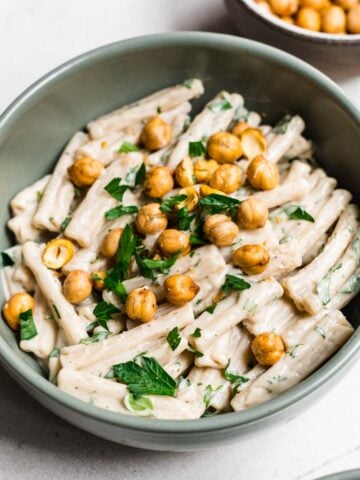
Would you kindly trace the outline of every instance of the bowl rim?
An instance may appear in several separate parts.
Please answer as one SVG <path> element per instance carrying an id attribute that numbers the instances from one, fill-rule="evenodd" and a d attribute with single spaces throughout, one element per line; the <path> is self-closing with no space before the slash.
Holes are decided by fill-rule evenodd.
<path id="1" fill-rule="evenodd" d="M 347 470 L 334 473 L 324 476 L 318 478 L 317 480 L 359 480 L 360 476 L 360 469 L 350 469 L 352 470 Z"/>
<path id="2" fill-rule="evenodd" d="M 349 47 L 353 46 L 360 45 L 360 34 L 334 34 L 310 31 L 295 25 L 290 24 L 282 20 L 275 15 L 269 15 L 256 5 L 255 0 L 226 0 L 229 2 L 237 3 L 238 5 L 242 4 L 247 10 L 258 18 L 258 20 L 275 30 L 281 30 L 285 33 L 299 39 L 299 38 L 306 41 L 319 44 L 327 44 L 333 46 L 345 46 Z"/>
<path id="3" fill-rule="evenodd" d="M 211 431 L 236 429 L 242 426 L 252 425 L 287 410 L 293 405 L 311 396 L 343 369 L 356 357 L 360 355 L 360 329 L 359 327 L 345 345 L 327 362 L 305 380 L 278 397 L 248 410 L 229 413 L 197 420 L 163 420 L 129 416 L 105 410 L 86 403 L 67 394 L 36 372 L 25 362 L 19 362 L 9 344 L 0 335 L 0 359 L 6 369 L 19 382 L 69 409 L 103 423 L 130 430 L 164 434 L 194 434 Z M 197 32 L 171 32 L 143 36 L 112 43 L 84 53 L 64 63 L 40 78 L 15 99 L 0 117 L 0 135 L 9 128 L 29 105 L 36 101 L 37 94 L 81 69 L 98 61 L 102 61 L 124 53 L 134 52 L 138 50 L 149 50 L 165 45 L 174 48 L 181 46 L 196 48 L 221 48 L 248 52 L 257 57 L 286 68 L 309 81 L 328 94 L 330 98 L 346 111 L 353 120 L 360 126 L 360 111 L 335 82 L 319 71 L 305 62 L 283 51 L 255 41 L 224 34 Z"/>

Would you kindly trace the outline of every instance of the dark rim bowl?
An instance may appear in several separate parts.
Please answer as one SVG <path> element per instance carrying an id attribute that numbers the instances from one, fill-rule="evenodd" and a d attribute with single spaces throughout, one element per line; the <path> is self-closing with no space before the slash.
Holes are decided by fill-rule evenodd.
<path id="1" fill-rule="evenodd" d="M 243 8 L 247 10 L 247 12 L 257 18 L 259 22 L 266 25 L 279 32 L 280 31 L 284 34 L 298 39 L 299 41 L 304 40 L 308 42 L 326 45 L 341 46 L 346 46 L 350 47 L 356 45 L 360 45 L 360 34 L 335 34 L 316 32 L 311 31 L 285 22 L 275 15 L 269 15 L 256 5 L 255 0 L 226 0 L 236 3 Z"/>
<path id="2" fill-rule="evenodd" d="M 20 361 L 14 350 L 4 338 L 0 335 L 0 361 L 13 377 L 45 405 L 48 398 L 68 411 L 90 418 L 99 425 L 104 424 L 129 430 L 142 432 L 184 434 L 225 430 L 229 431 L 236 427 L 242 427 L 259 424 L 274 417 L 305 399 L 313 400 L 315 393 L 332 380 L 336 374 L 348 368 L 359 350 L 360 342 L 360 329 L 358 329 L 345 345 L 325 364 L 304 381 L 275 399 L 245 411 L 220 415 L 195 421 L 150 420 L 139 417 L 126 416 L 101 409 L 76 399 L 63 392 L 40 375 L 25 361 Z M 131 55 L 138 51 L 150 50 L 155 47 L 160 48 L 164 45 L 175 50 L 182 45 L 195 50 L 221 48 L 232 53 L 239 51 L 287 70 L 293 75 L 307 80 L 319 90 L 325 93 L 329 101 L 334 103 L 350 118 L 352 122 L 360 127 L 360 112 L 337 85 L 320 72 L 304 62 L 288 54 L 274 48 L 255 42 L 227 35 L 193 32 L 160 34 L 131 39 L 108 45 L 89 52 L 67 62 L 49 73 L 35 83 L 16 99 L 0 117 L 0 145 L 29 106 L 33 105 L 37 97 L 61 82 L 65 83 L 71 74 L 77 73 L 100 60 L 107 60 L 123 55 Z"/>

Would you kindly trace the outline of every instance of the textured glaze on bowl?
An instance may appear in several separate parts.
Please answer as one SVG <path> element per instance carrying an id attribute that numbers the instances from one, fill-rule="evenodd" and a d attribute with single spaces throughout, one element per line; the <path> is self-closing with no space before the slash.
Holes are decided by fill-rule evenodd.
<path id="1" fill-rule="evenodd" d="M 1 197 L 0 220 L 2 226 L 9 216 L 7 203 L 15 193 L 50 170 L 71 134 L 96 116 L 135 100 L 156 90 L 194 76 L 201 77 L 205 81 L 206 95 L 194 103 L 195 110 L 222 88 L 243 93 L 249 107 L 264 113 L 268 121 L 275 121 L 287 112 L 296 112 L 303 116 L 307 125 L 306 135 L 314 139 L 318 146 L 318 156 L 330 173 L 359 197 L 360 182 L 358 164 L 358 153 L 360 149 L 360 113 L 336 85 L 319 72 L 293 57 L 267 46 L 232 36 L 203 33 L 171 33 L 133 39 L 107 46 L 81 56 L 56 69 L 31 87 L 10 106 L 0 119 L 0 143 L 2 174 L 0 178 Z M 256 432 L 281 420 L 289 419 L 329 388 L 353 361 L 360 344 L 359 329 L 339 352 L 309 378 L 276 399 L 244 412 L 226 414 L 194 421 L 167 421 L 125 416 L 99 409 L 69 396 L 47 381 L 36 362 L 18 349 L 14 336 L 1 319 L 0 324 L 0 359 L 2 364 L 19 383 L 42 404 L 61 417 L 79 427 L 101 437 L 120 443 L 144 448 L 166 450 L 189 450 L 229 442 Z M 358 326 L 359 302 L 353 302 L 347 313 L 354 326 Z M 8 246 L 11 240 L 1 228 L 0 249 Z M 0 303 L 5 299 L 0 291 Z"/>

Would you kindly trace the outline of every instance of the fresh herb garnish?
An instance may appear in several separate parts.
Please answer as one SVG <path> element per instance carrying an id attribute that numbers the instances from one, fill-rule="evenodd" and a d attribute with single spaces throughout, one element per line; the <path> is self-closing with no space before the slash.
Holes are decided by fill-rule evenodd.
<path id="1" fill-rule="evenodd" d="M 94 343 L 97 343 L 108 338 L 111 334 L 111 332 L 107 331 L 102 331 L 96 333 L 90 337 L 82 339 L 80 342 L 82 344 L 86 345 Z"/>
<path id="2" fill-rule="evenodd" d="M 162 260 L 158 260 L 146 258 L 142 258 L 138 253 L 135 258 L 140 271 L 145 273 L 146 278 L 154 278 L 154 274 L 153 270 L 158 270 L 160 273 L 165 274 L 169 273 L 170 268 L 174 265 L 181 253 L 182 252 L 178 252 L 178 253 L 166 259 Z"/>
<path id="3" fill-rule="evenodd" d="M 303 207 L 294 205 L 291 205 L 285 209 L 285 212 L 289 219 L 294 220 L 300 220 L 307 221 L 313 223 L 315 222 L 315 220 Z"/>
<path id="4" fill-rule="evenodd" d="M 223 293 L 227 293 L 230 290 L 234 290 L 239 291 L 251 288 L 251 284 L 247 282 L 242 278 L 234 275 L 226 275 L 225 279 L 225 283 L 222 285 L 221 290 Z"/>
<path id="5" fill-rule="evenodd" d="M 225 369 L 224 371 L 224 375 L 225 379 L 235 384 L 233 388 L 233 391 L 234 395 L 238 392 L 239 388 L 245 383 L 246 383 L 250 380 L 249 378 L 229 371 L 230 363 L 230 359 L 229 359 Z"/>
<path id="6" fill-rule="evenodd" d="M 1 252 L 2 264 L 3 267 L 12 266 L 15 264 L 15 263 L 12 257 L 6 252 Z"/>
<path id="7" fill-rule="evenodd" d="M 163 201 L 160 207 L 161 211 L 167 214 L 172 216 L 172 220 L 176 223 L 179 230 L 189 230 L 192 221 L 194 220 L 195 216 L 190 214 L 186 205 L 181 208 L 178 208 L 181 203 L 187 199 L 187 195 L 176 195 Z"/>
<path id="8" fill-rule="evenodd" d="M 167 341 L 170 346 L 171 350 L 176 350 L 176 349 L 179 345 L 181 341 L 181 338 L 178 327 L 174 327 L 168 334 L 167 337 Z"/>
<path id="9" fill-rule="evenodd" d="M 213 112 L 216 113 L 218 112 L 227 110 L 232 108 L 232 104 L 226 99 L 222 99 L 222 100 L 215 101 L 208 106 L 208 109 Z"/>
<path id="10" fill-rule="evenodd" d="M 121 144 L 121 145 L 118 150 L 119 153 L 124 153 L 135 152 L 139 151 L 139 147 L 129 142 L 125 141 Z"/>
<path id="11" fill-rule="evenodd" d="M 189 79 L 185 80 L 182 84 L 184 86 L 189 89 L 191 89 L 194 81 L 194 79 Z"/>
<path id="12" fill-rule="evenodd" d="M 322 327 L 317 326 L 313 329 L 317 332 L 325 339 L 326 339 L 326 333 L 323 327 Z"/>
<path id="13" fill-rule="evenodd" d="M 120 217 L 124 215 L 137 213 L 138 211 L 138 207 L 136 206 L 131 205 L 125 206 L 121 205 L 108 210 L 105 214 L 106 221 L 107 220 L 113 220 Z"/>
<path id="14" fill-rule="evenodd" d="M 170 197 L 163 201 L 160 206 L 160 210 L 165 213 L 169 214 L 173 213 L 174 208 L 180 203 L 186 200 L 187 199 L 187 195 L 176 195 L 171 197 Z"/>
<path id="15" fill-rule="evenodd" d="M 272 131 L 273 133 L 278 134 L 285 134 L 287 131 L 287 129 L 292 118 L 290 115 L 285 115 L 275 126 Z"/>
<path id="16" fill-rule="evenodd" d="M 206 238 L 204 237 L 203 228 L 204 223 L 204 219 L 200 218 L 197 223 L 193 231 L 191 232 L 190 237 L 190 244 L 193 245 L 205 245 L 207 242 Z"/>
<path id="17" fill-rule="evenodd" d="M 130 361 L 125 363 L 114 365 L 113 370 L 116 378 L 127 385 L 129 392 L 137 396 L 142 395 L 158 395 L 175 396 L 176 390 L 176 382 L 162 367 L 155 358 L 153 358 L 143 356 L 139 358 L 140 365 L 134 361 Z"/>
<path id="18" fill-rule="evenodd" d="M 129 266 L 133 255 L 135 251 L 136 245 L 137 240 L 129 224 L 127 224 L 124 229 L 122 233 L 116 255 L 116 273 L 119 274 L 119 278 L 121 281 L 128 278 L 129 270 Z"/>
<path id="19" fill-rule="evenodd" d="M 65 230 L 71 221 L 71 216 L 67 216 L 69 217 L 66 217 L 63 221 L 60 226 L 60 231 L 65 231 Z"/>
<path id="20" fill-rule="evenodd" d="M 102 327 L 108 331 L 109 331 L 108 325 L 107 323 L 112 317 L 112 315 L 119 312 L 119 309 L 112 304 L 104 301 L 103 301 L 96 305 L 96 306 L 93 311 L 93 313 L 95 316 L 98 322 Z"/>
<path id="21" fill-rule="evenodd" d="M 220 389 L 222 388 L 222 385 L 220 385 L 216 388 L 213 389 L 211 385 L 207 385 L 205 391 L 205 393 L 203 397 L 203 402 L 206 408 L 206 409 L 210 407 L 210 404 L 213 399 L 214 394 Z"/>
<path id="22" fill-rule="evenodd" d="M 155 408 L 154 407 L 150 399 L 144 396 L 136 396 L 132 394 L 130 394 L 125 397 L 124 402 L 125 405 L 128 410 L 141 415 L 144 415 L 145 412 L 151 411 Z"/>
<path id="23" fill-rule="evenodd" d="M 50 352 L 49 357 L 50 358 L 58 358 L 60 355 L 60 349 L 57 347 L 56 347 Z"/>
<path id="24" fill-rule="evenodd" d="M 123 199 L 124 194 L 127 189 L 131 187 L 128 187 L 130 186 L 125 184 L 121 185 L 121 178 L 117 177 L 111 180 L 104 188 L 110 195 L 116 199 L 121 202 Z"/>
<path id="25" fill-rule="evenodd" d="M 191 335 L 192 337 L 196 338 L 200 338 L 201 336 L 201 330 L 198 326 Z"/>
<path id="26" fill-rule="evenodd" d="M 205 355 L 201 352 L 196 350 L 189 346 L 188 345 L 187 351 L 188 351 L 194 354 L 195 358 L 200 358 L 204 356 Z"/>
<path id="27" fill-rule="evenodd" d="M 296 345 L 292 347 L 292 349 L 288 352 L 287 352 L 292 358 L 296 358 L 297 354 L 297 349 L 301 346 L 303 346 L 303 344 L 296 344 Z"/>
<path id="28" fill-rule="evenodd" d="M 214 303 L 212 304 L 204 310 L 207 312 L 211 314 L 213 314 L 216 308 L 217 304 L 218 303 Z"/>
<path id="29" fill-rule="evenodd" d="M 62 319 L 61 318 L 60 314 L 55 304 L 52 304 L 53 309 L 58 320 Z"/>
<path id="30" fill-rule="evenodd" d="M 344 285 L 341 291 L 339 292 L 342 294 L 350 294 L 354 293 L 358 291 L 360 287 L 360 274 L 358 273 L 350 277 L 350 278 Z"/>
<path id="31" fill-rule="evenodd" d="M 34 322 L 32 310 L 30 309 L 26 311 L 19 314 L 20 321 L 20 339 L 23 340 L 29 340 L 36 336 L 38 333 Z"/>
<path id="32" fill-rule="evenodd" d="M 320 282 L 318 284 L 316 288 L 316 290 L 323 305 L 325 305 L 329 303 L 331 299 L 330 290 L 331 282 L 333 273 L 342 267 L 342 263 L 338 263 L 330 269 Z"/>
<path id="33" fill-rule="evenodd" d="M 186 231 L 190 229 L 190 226 L 196 215 L 191 215 L 188 210 L 188 206 L 184 206 L 184 207 L 176 211 L 175 216 L 177 223 L 178 229 Z"/>
<path id="34" fill-rule="evenodd" d="M 198 141 L 194 142 L 189 142 L 188 152 L 190 157 L 198 157 L 203 156 L 206 152 L 206 148 L 203 142 L 204 141 Z"/>
<path id="35" fill-rule="evenodd" d="M 141 185 L 144 181 L 146 177 L 146 167 L 144 162 L 143 162 L 138 170 L 137 170 L 135 178 L 135 186 Z"/>
<path id="36" fill-rule="evenodd" d="M 117 269 L 116 267 L 107 272 L 107 275 L 104 281 L 104 284 L 106 288 L 112 291 L 121 299 L 122 303 L 125 303 L 127 296 L 127 292 L 123 284 L 119 278 L 120 273 Z"/>
<path id="37" fill-rule="evenodd" d="M 217 194 L 211 194 L 207 196 L 200 199 L 200 206 L 204 207 L 212 214 L 216 214 L 224 212 L 229 212 L 232 217 L 234 217 L 236 213 L 238 205 L 241 203 L 239 200 L 228 196 Z"/>

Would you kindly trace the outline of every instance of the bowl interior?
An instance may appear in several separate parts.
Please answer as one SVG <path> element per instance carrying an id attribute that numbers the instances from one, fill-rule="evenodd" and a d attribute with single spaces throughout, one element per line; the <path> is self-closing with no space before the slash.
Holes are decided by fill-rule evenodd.
<path id="1" fill-rule="evenodd" d="M 247 107 L 263 113 L 266 122 L 274 122 L 289 112 L 301 114 L 307 125 L 306 135 L 316 142 L 318 159 L 330 174 L 338 178 L 340 185 L 350 189 L 358 201 L 360 192 L 358 153 L 360 149 L 360 114 L 332 82 L 315 70 L 290 56 L 260 44 L 227 36 L 199 34 L 169 34 L 115 44 L 88 54 L 66 64 L 38 82 L 4 113 L 0 120 L 0 143 L 2 174 L 0 178 L 1 203 L 0 208 L 0 224 L 4 225 L 9 217 L 8 201 L 21 189 L 51 170 L 59 154 L 73 132 L 84 127 L 89 120 L 159 89 L 191 77 L 199 77 L 205 81 L 206 94 L 194 103 L 194 112 L 221 89 L 243 93 Z M 19 350 L 13 334 L 0 319 L 0 334 L 13 351 L 13 359 L 20 369 L 24 362 L 41 374 L 41 369 L 33 359 Z M 356 327 L 359 322 L 359 301 L 354 301 L 348 309 L 349 318 Z M 4 250 L 13 240 L 5 228 L 0 228 L 0 250 Z M 5 300 L 0 288 L 0 304 Z"/>

